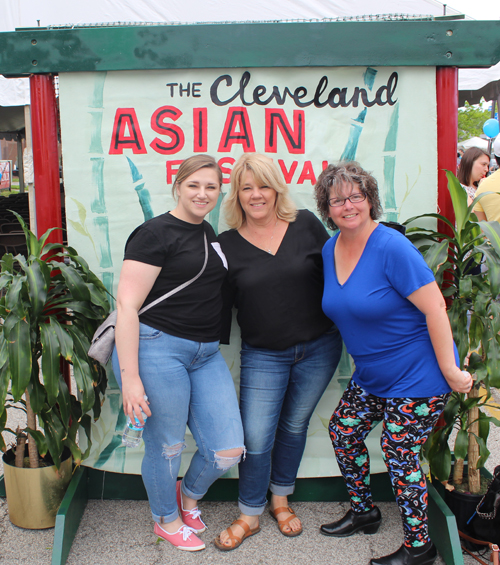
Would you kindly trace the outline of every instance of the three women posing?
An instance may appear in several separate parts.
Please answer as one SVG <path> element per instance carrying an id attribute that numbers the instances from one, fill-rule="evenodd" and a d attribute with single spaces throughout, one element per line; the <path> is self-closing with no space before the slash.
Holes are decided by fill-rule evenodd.
<path id="1" fill-rule="evenodd" d="M 225 204 L 228 223 L 232 229 L 219 236 L 222 252 L 204 216 L 215 207 L 221 186 L 221 172 L 211 157 L 197 156 L 182 162 L 174 187 L 178 205 L 170 212 L 143 224 L 128 239 L 119 288 L 114 369 L 122 387 L 125 414 L 142 418 L 141 409 L 149 418 L 144 434 L 146 453 L 141 467 L 155 523 L 155 532 L 181 549 L 196 550 L 205 546 L 195 533 L 205 529 L 196 505 L 213 481 L 239 461 L 239 518 L 215 539 L 217 548 L 229 551 L 260 530 L 259 517 L 265 509 L 267 489 L 272 491 L 270 510 L 284 536 L 296 536 L 303 530 L 299 519 L 288 505 L 288 496 L 293 493 L 311 415 L 334 373 L 341 354 L 341 341 L 335 321 L 357 368 L 330 422 L 330 433 L 340 468 L 351 496 L 351 510 L 340 520 L 320 527 L 323 534 L 344 537 L 359 531 L 374 533 L 381 522 L 380 512 L 373 505 L 369 484 L 369 457 L 363 440 L 378 422 L 383 421 L 382 448 L 402 516 L 405 542 L 396 553 L 372 561 L 372 565 L 422 565 L 434 562 L 436 554 L 427 530 L 425 478 L 419 467 L 418 453 L 443 408 L 450 390 L 469 391 L 472 378 L 457 367 L 452 336 L 442 296 L 420 253 L 401 234 L 374 222 L 382 213 L 375 179 L 354 163 L 328 167 L 319 178 L 315 191 L 321 216 L 340 231 L 331 240 L 320 221 L 307 210 L 296 211 L 281 176 L 269 158 L 246 153 L 233 168 L 231 189 Z M 228 269 L 224 293 L 224 342 L 229 336 L 230 307 L 235 304 L 242 337 L 240 389 L 241 421 L 231 376 L 218 350 L 222 282 Z M 202 274 L 171 301 L 166 300 L 139 316 L 139 309 L 197 274 L 204 262 L 204 237 L 208 238 L 208 263 Z M 176 485 L 187 422 L 199 447 L 181 483 Z M 243 421 L 247 454 L 242 461 Z"/>

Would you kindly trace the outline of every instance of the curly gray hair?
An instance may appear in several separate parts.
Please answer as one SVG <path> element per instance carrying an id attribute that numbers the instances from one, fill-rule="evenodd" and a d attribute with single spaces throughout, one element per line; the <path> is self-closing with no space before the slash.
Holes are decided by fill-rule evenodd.
<path id="1" fill-rule="evenodd" d="M 337 229 L 337 227 L 331 219 L 329 201 L 332 197 L 332 193 L 338 195 L 341 199 L 343 195 L 342 189 L 344 185 L 357 185 L 362 193 L 366 195 L 371 208 L 370 215 L 373 220 L 376 220 L 382 216 L 383 212 L 379 196 L 377 181 L 371 174 L 367 172 L 355 161 L 349 161 L 347 162 L 341 162 L 336 165 L 329 165 L 320 175 L 315 186 L 315 196 L 319 213 L 326 225 L 332 229 Z"/>

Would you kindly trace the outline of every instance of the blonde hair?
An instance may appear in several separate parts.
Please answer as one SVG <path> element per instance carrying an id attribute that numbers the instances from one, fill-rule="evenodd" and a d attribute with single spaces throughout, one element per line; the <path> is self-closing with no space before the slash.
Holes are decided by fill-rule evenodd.
<path id="1" fill-rule="evenodd" d="M 226 222 L 230 228 L 239 229 L 246 221 L 245 213 L 242 208 L 239 199 L 239 190 L 243 183 L 243 176 L 248 171 L 252 174 L 256 183 L 261 186 L 268 186 L 276 191 L 275 211 L 278 218 L 288 222 L 295 221 L 297 214 L 297 209 L 295 204 L 289 195 L 289 190 L 282 175 L 274 163 L 271 159 L 263 155 L 255 153 L 245 153 L 236 163 L 231 174 L 231 188 L 229 193 L 224 200 L 224 209 Z"/>
<path id="2" fill-rule="evenodd" d="M 177 194 L 176 190 L 181 183 L 201 168 L 209 168 L 214 170 L 218 176 L 219 184 L 219 188 L 221 187 L 223 179 L 222 172 L 218 164 L 212 156 L 203 154 L 195 155 L 186 159 L 182 162 L 176 175 L 175 181 L 172 186 L 172 194 L 175 200 L 177 199 Z"/>

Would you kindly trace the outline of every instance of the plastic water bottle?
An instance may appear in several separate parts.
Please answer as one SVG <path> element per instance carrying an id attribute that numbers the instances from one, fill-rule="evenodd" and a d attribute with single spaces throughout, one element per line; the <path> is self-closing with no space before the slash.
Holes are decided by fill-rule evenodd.
<path id="1" fill-rule="evenodd" d="M 146 423 L 147 417 L 141 407 L 141 411 L 144 422 L 144 424 L 141 424 L 138 418 L 134 416 L 134 420 L 129 415 L 125 429 L 122 436 L 122 445 L 128 447 L 135 448 L 139 446 L 141 442 L 144 429 Z M 147 396 L 144 396 L 144 399 L 147 400 Z"/>

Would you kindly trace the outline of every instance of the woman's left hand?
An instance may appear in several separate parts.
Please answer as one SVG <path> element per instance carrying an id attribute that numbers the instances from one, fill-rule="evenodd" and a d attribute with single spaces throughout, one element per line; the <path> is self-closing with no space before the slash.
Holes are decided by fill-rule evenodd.
<path id="1" fill-rule="evenodd" d="M 471 389 L 473 384 L 473 380 L 471 375 L 469 372 L 460 370 L 458 367 L 454 367 L 450 372 L 450 374 L 446 374 L 445 377 L 449 385 L 453 391 L 463 393 L 468 393 Z"/>

